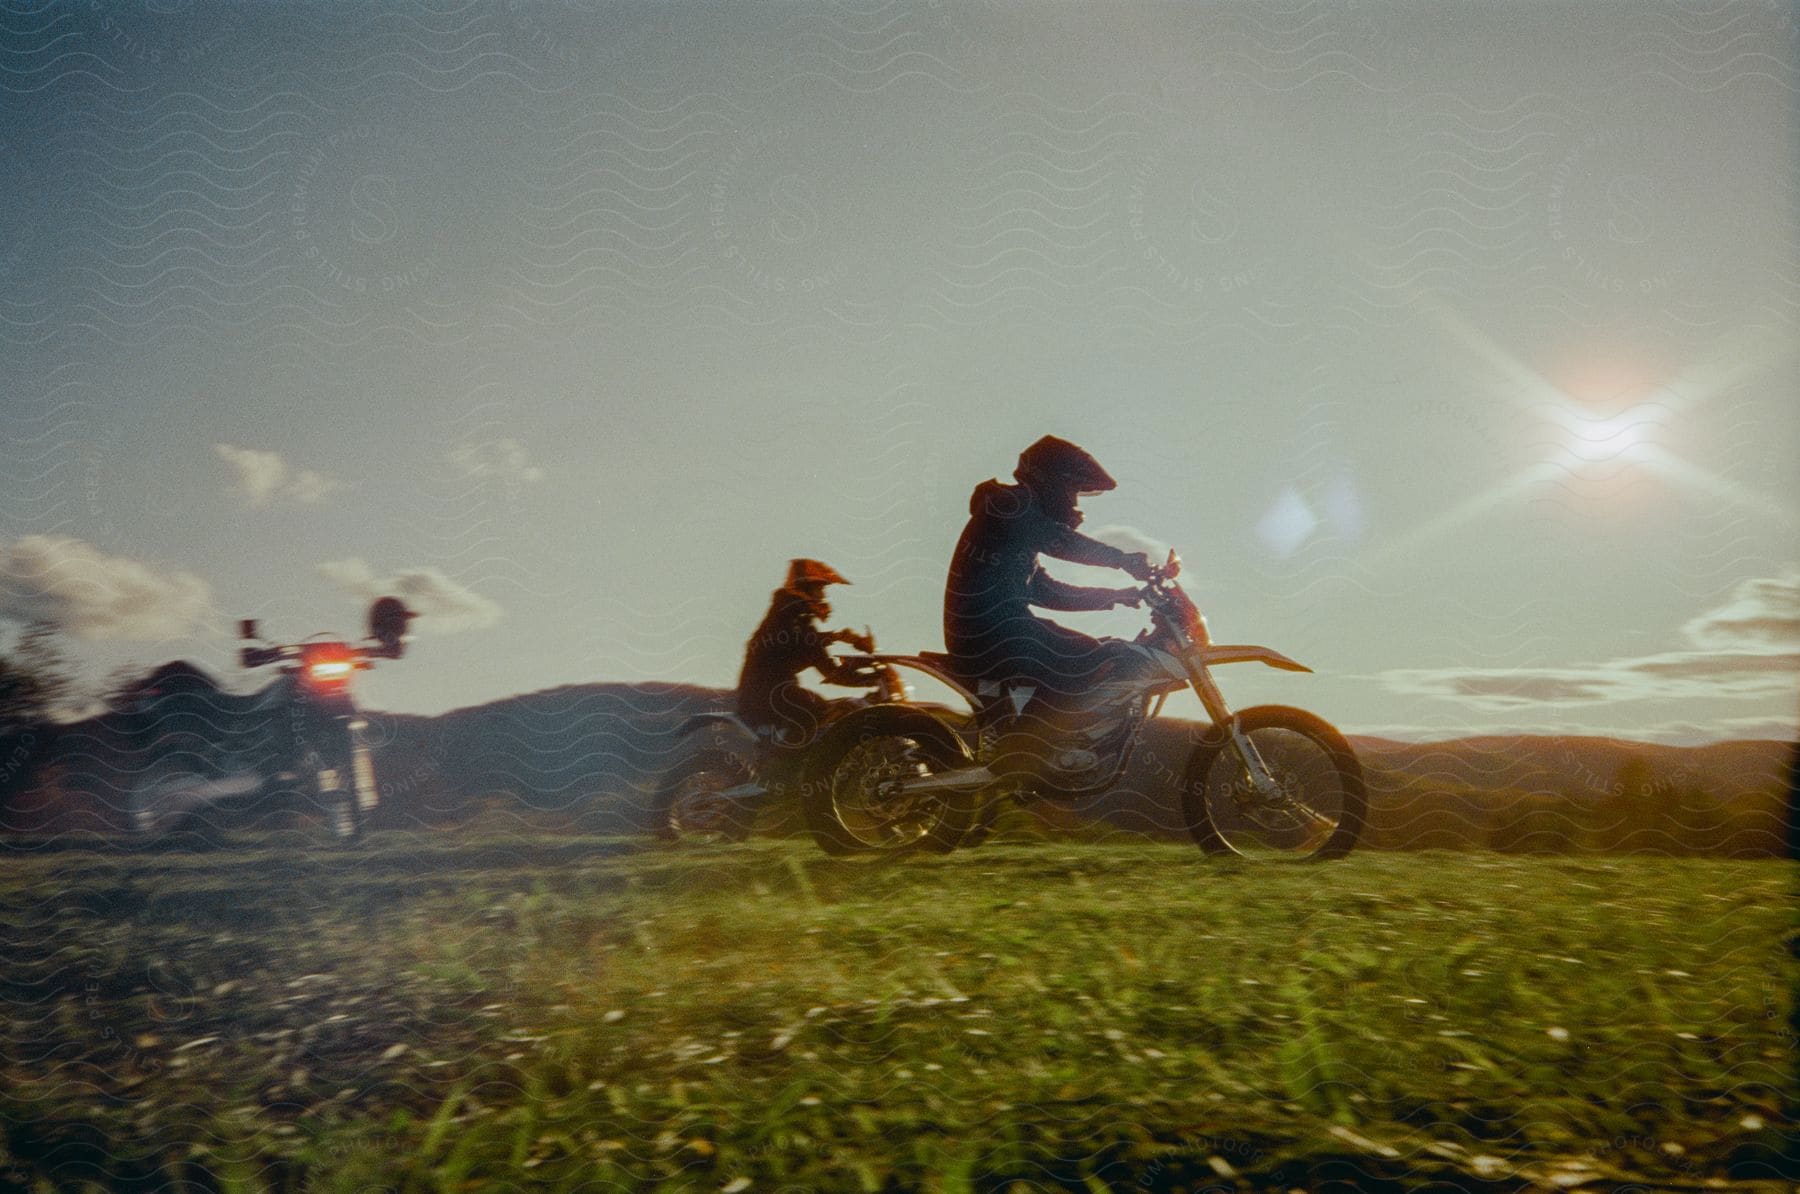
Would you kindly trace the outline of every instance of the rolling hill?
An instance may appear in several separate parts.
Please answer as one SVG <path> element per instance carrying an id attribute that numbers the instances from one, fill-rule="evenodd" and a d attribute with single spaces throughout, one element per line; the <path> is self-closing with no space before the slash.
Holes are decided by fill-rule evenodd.
<path id="1" fill-rule="evenodd" d="M 1770 741 L 1732 741 L 1689 747 L 1575 736 L 1491 736 L 1419 744 L 1376 738 L 1352 739 L 1370 779 L 1372 844 L 1380 846 L 1503 844 L 1519 819 L 1536 815 L 1542 832 L 1578 838 L 1577 820 L 1686 816 L 1676 804 L 1683 798 L 1743 819 L 1741 849 L 1759 853 L 1779 846 L 1790 744 Z M 583 684 L 520 695 L 431 717 L 369 713 L 384 796 L 380 822 L 391 827 L 447 825 L 496 810 L 569 821 L 591 831 L 632 831 L 640 827 L 656 778 L 682 756 L 681 724 L 690 714 L 725 705 L 728 693 L 681 684 Z M 143 761 L 130 754 L 114 718 L 102 717 L 61 728 L 0 791 L 0 831 L 32 834 L 122 830 L 126 793 Z M 1120 785 L 1107 795 L 1056 811 L 1053 821 L 1086 820 L 1157 835 L 1183 833 L 1174 792 L 1196 724 L 1170 720 L 1151 728 Z M 1679 820 L 1661 827 L 1676 840 L 1705 827 Z M 1621 775 L 1645 790 L 1620 792 Z"/>

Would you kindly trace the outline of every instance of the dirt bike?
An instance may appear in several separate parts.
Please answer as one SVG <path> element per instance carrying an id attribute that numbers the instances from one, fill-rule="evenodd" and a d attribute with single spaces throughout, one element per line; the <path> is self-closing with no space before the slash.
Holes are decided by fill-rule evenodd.
<path id="1" fill-rule="evenodd" d="M 857 640 L 865 655 L 848 657 L 860 660 L 872 687 L 864 696 L 834 702 L 828 720 L 809 734 L 785 734 L 777 728 L 752 726 L 734 712 L 713 711 L 690 716 L 678 730 L 686 757 L 663 777 L 651 802 L 650 819 L 652 833 L 666 841 L 739 842 L 749 838 L 759 812 L 770 801 L 805 782 L 807 754 L 822 732 L 848 711 L 905 701 L 906 689 L 896 668 L 866 659 L 875 646 L 873 636 L 866 632 Z"/>
<path id="2" fill-rule="evenodd" d="M 380 800 L 365 725 L 350 696 L 351 679 L 378 659 L 399 659 L 403 653 L 405 628 L 412 615 L 396 598 L 381 598 L 370 608 L 370 643 L 362 646 L 323 637 L 292 644 L 264 643 L 241 648 L 240 663 L 245 669 L 279 665 L 276 681 L 244 697 L 222 691 L 197 668 L 169 664 L 134 692 L 129 711 L 144 762 L 129 799 L 132 827 L 140 837 L 213 844 L 225 828 L 296 810 L 323 814 L 335 838 L 358 839 Z M 254 619 L 240 622 L 241 639 L 260 641 Z"/>
<path id="3" fill-rule="evenodd" d="M 808 754 L 809 778 L 800 788 L 807 825 L 818 844 L 832 854 L 919 849 L 945 851 L 980 842 L 1003 799 L 1066 799 L 1104 792 L 1122 777 L 1144 729 L 1175 691 L 1193 690 L 1212 723 L 1191 749 L 1180 774 L 1183 815 L 1191 836 L 1204 852 L 1261 858 L 1324 859 L 1343 856 L 1355 845 L 1366 820 L 1366 789 L 1360 764 L 1342 734 L 1312 713 L 1280 705 L 1231 711 L 1210 672 L 1215 665 L 1250 661 L 1298 673 L 1312 670 L 1267 646 L 1213 644 L 1199 608 L 1177 583 L 1181 563 L 1172 551 L 1139 589 L 1153 625 L 1132 644 L 1133 666 L 1108 665 L 1074 711 L 1034 709 L 1035 686 L 965 675 L 950 656 L 934 653 L 869 656 L 869 662 L 921 671 L 953 690 L 971 709 L 964 717 L 909 704 L 886 704 L 858 711 L 837 721 Z"/>

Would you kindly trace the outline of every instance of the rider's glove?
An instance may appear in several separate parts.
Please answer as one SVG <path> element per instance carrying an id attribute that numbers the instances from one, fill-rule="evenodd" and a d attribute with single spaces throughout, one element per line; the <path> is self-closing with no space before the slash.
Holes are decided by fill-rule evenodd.
<path id="1" fill-rule="evenodd" d="M 1116 590 L 1113 597 L 1115 605 L 1139 606 L 1143 603 L 1143 591 L 1134 587 Z"/>
<path id="2" fill-rule="evenodd" d="M 873 651 L 874 645 L 872 636 L 854 631 L 846 628 L 833 632 L 829 637 L 834 641 L 855 647 L 860 652 L 867 653 Z"/>
<path id="3" fill-rule="evenodd" d="M 1149 556 L 1144 552 L 1128 553 L 1120 568 L 1136 579 L 1142 581 L 1148 581 L 1152 574 L 1153 566 Z"/>

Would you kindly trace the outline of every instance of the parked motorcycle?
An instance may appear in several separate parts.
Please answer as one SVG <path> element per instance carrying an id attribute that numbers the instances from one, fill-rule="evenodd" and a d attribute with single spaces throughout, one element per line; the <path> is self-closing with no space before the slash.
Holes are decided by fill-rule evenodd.
<path id="1" fill-rule="evenodd" d="M 376 659 L 400 659 L 412 613 L 397 598 L 383 597 L 371 606 L 367 644 L 319 637 L 288 645 L 262 641 L 254 619 L 240 622 L 240 637 L 253 643 L 240 649 L 240 665 L 246 668 L 277 667 L 277 678 L 262 690 L 244 697 L 223 692 L 192 667 L 184 672 L 200 682 L 151 684 L 136 695 L 131 712 L 146 759 L 129 797 L 132 826 L 140 837 L 212 840 L 223 828 L 264 815 L 298 809 L 323 814 L 337 839 L 359 838 L 380 799 L 364 721 L 358 714 L 349 691 L 355 673 L 372 667 Z M 164 676 L 183 664 L 158 670 Z"/>
<path id="2" fill-rule="evenodd" d="M 961 674 L 954 659 L 939 653 L 869 656 L 869 663 L 919 670 L 946 685 L 971 707 L 967 717 L 952 717 L 914 705 L 891 703 L 860 710 L 837 721 L 808 754 L 808 779 L 800 787 L 807 826 L 820 846 L 833 854 L 965 847 L 984 837 L 999 802 L 1009 798 L 1071 799 L 1106 791 L 1122 777 L 1145 727 L 1173 692 L 1192 689 L 1212 723 L 1188 755 L 1181 773 L 1183 812 L 1190 834 L 1203 851 L 1273 859 L 1324 859 L 1344 856 L 1355 844 L 1366 820 L 1366 789 L 1360 764 L 1343 736 L 1323 719 L 1299 709 L 1275 705 L 1231 711 L 1210 672 L 1216 665 L 1251 661 L 1298 673 L 1312 670 L 1265 646 L 1213 644 L 1201 612 L 1176 582 L 1181 566 L 1173 551 L 1140 588 L 1153 625 L 1136 640 L 1144 667 L 1110 668 L 1074 711 L 1045 709 L 1033 685 L 1018 681 L 997 682 Z"/>
<path id="3" fill-rule="evenodd" d="M 715 711 L 691 716 L 678 730 L 686 757 L 663 778 L 651 803 L 651 830 L 665 841 L 738 842 L 748 838 L 764 805 L 805 783 L 807 754 L 827 728 L 848 711 L 905 701 L 907 692 L 895 667 L 871 660 L 866 655 L 850 657 L 861 660 L 873 687 L 863 696 L 834 702 L 833 718 L 807 735 L 787 740 L 774 727 L 753 727 L 733 712 Z M 862 645 L 866 653 L 874 650 L 874 637 L 865 632 Z"/>

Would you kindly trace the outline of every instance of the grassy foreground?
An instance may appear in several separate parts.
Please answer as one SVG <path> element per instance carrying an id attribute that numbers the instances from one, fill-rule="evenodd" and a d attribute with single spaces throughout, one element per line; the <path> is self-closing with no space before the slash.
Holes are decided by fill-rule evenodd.
<path id="1" fill-rule="evenodd" d="M 1795 1188 L 1789 1084 L 1793 1045 L 1790 870 L 1776 862 L 1366 854 L 1320 868 L 1256 869 L 1169 845 L 1033 843 L 880 866 L 834 863 L 800 842 L 760 842 L 724 850 L 669 849 L 614 839 L 439 836 L 381 838 L 355 851 L 269 845 L 204 855 L 64 853 L 0 859 L 1 1188 L 193 1190 L 759 1189 L 1103 1190 L 1400 1187 L 1460 1189 Z"/>

